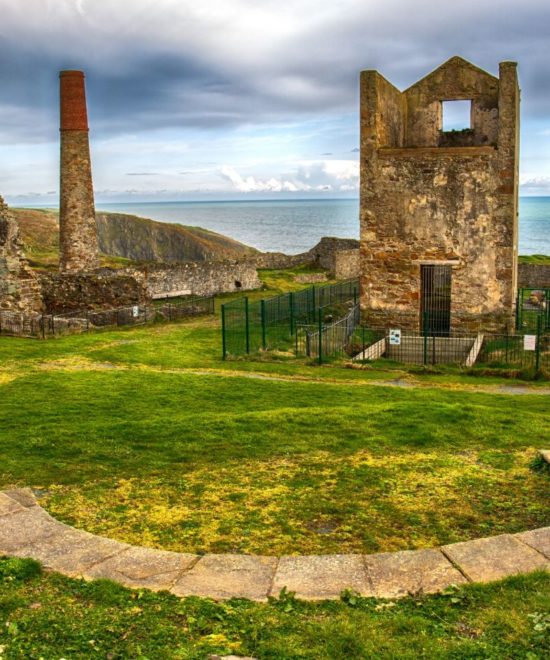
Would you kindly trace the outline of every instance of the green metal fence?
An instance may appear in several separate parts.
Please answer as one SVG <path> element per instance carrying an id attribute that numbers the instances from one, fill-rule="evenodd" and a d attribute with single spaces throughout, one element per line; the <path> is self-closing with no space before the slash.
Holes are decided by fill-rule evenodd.
<path id="1" fill-rule="evenodd" d="M 254 353 L 260 350 L 276 350 L 288 352 L 295 350 L 295 337 L 298 326 L 310 323 L 315 323 L 318 318 L 320 308 L 325 316 L 334 316 L 342 313 L 341 306 L 348 301 L 358 302 L 359 284 L 357 278 L 331 285 L 317 286 L 257 301 L 250 301 L 247 296 L 221 305 L 223 358 Z"/>
<path id="2" fill-rule="evenodd" d="M 531 334 L 526 333 L 502 334 L 480 332 L 476 335 L 471 333 L 451 333 L 443 338 L 433 334 L 424 334 L 403 330 L 397 338 L 394 329 L 357 326 L 345 346 L 332 355 L 370 361 L 382 358 L 405 364 L 431 365 L 440 364 L 453 364 L 471 367 L 477 366 L 495 368 L 544 370 L 550 373 L 550 332 L 544 329 L 543 318 L 539 316 L 536 330 Z"/>
<path id="3" fill-rule="evenodd" d="M 516 330 L 523 332 L 536 331 L 539 317 L 542 321 L 543 329 L 550 329 L 550 288 L 520 288 L 518 291 L 516 305 Z"/>

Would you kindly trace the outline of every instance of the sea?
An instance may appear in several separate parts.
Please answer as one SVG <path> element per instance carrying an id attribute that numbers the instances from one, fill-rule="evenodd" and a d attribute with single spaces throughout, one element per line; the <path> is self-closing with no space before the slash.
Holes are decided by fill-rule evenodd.
<path id="1" fill-rule="evenodd" d="M 160 221 L 200 227 L 223 234 L 262 251 L 277 251 L 289 254 L 295 254 L 309 250 L 324 236 L 334 236 L 344 238 L 359 238 L 359 202 L 355 199 L 317 199 L 311 200 L 212 201 L 200 202 L 96 203 L 97 210 L 131 214 Z M 522 197 L 519 206 L 519 254 L 525 255 L 538 254 L 550 255 L 550 197 Z"/>

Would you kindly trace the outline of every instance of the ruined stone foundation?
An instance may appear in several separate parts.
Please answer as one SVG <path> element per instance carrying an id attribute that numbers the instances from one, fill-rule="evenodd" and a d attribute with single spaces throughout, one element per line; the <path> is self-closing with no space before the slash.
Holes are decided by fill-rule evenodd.
<path id="1" fill-rule="evenodd" d="M 91 169 L 85 89 L 83 71 L 61 71 L 60 76 L 60 128 L 61 148 L 60 171 L 60 271 L 65 272 L 80 272 L 92 270 L 100 266 Z"/>
<path id="2" fill-rule="evenodd" d="M 0 311 L 5 310 L 26 314 L 40 312 L 42 308 L 41 285 L 25 259 L 20 242 L 17 222 L 9 212 L 8 207 L 0 196 Z"/>

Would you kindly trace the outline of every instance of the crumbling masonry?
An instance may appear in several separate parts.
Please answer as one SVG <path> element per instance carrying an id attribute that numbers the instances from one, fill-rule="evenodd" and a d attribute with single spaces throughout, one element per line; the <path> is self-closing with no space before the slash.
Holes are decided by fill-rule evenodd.
<path id="1" fill-rule="evenodd" d="M 459 57 L 454 57 L 402 93 L 375 70 L 361 73 L 361 184 L 360 197 L 361 245 L 361 306 L 363 317 L 371 324 L 395 325 L 417 330 L 427 320 L 437 334 L 481 326 L 490 329 L 502 328 L 512 319 L 517 280 L 519 105 L 519 92 L 515 62 L 501 62 L 498 79 Z M 443 130 L 442 117 L 443 101 L 465 100 L 471 103 L 469 125 L 458 131 Z"/>
<path id="2" fill-rule="evenodd" d="M 42 310 L 41 287 L 35 274 L 25 260 L 19 240 L 19 232 L 17 222 L 10 213 L 2 197 L 0 197 L 0 310 L 6 310 L 26 314 L 38 312 Z"/>

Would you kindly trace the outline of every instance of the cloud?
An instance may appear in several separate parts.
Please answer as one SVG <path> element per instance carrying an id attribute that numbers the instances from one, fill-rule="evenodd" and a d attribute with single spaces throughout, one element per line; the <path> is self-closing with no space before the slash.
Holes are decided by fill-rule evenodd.
<path id="1" fill-rule="evenodd" d="M 220 175 L 232 184 L 234 189 L 242 193 L 259 192 L 310 192 L 314 191 L 325 192 L 349 192 L 358 190 L 359 174 L 359 169 L 356 161 L 335 161 L 304 162 L 300 164 L 294 172 L 267 179 L 259 179 L 252 175 L 243 176 L 234 168 L 226 165 L 221 168 Z"/>
<path id="2" fill-rule="evenodd" d="M 126 176 L 157 176 L 161 173 L 155 172 L 130 172 L 126 173 Z"/>
<path id="3" fill-rule="evenodd" d="M 297 0 L 284 7 L 272 0 L 257 3 L 252 0 L 204 0 L 200 4 L 190 0 L 134 0 L 131 7 L 115 0 L 55 0 L 3 0 L 0 84 L 5 100 L 41 113 L 43 140 L 57 129 L 57 72 L 63 68 L 83 68 L 87 73 L 89 105 L 94 128 L 104 134 L 187 126 L 212 130 L 254 123 L 280 122 L 337 112 L 353 112 L 357 106 L 359 70 L 376 67 L 401 88 L 408 85 L 453 54 L 461 53 L 495 73 L 499 59 L 520 60 L 526 114 L 546 113 L 550 72 L 546 64 L 547 26 L 550 21 L 550 5 L 542 0 L 526 0 L 520 5 L 510 0 L 463 1 L 452 7 L 423 0 L 363 2 L 359 0 L 343 0 L 337 5 L 320 5 L 312 0 Z M 25 123 L 20 121 L 20 134 L 25 135 Z"/>
<path id="4" fill-rule="evenodd" d="M 537 176 L 539 177 L 522 178 L 520 181 L 520 193 L 528 195 L 542 195 L 540 196 L 550 195 L 550 176 Z"/>

